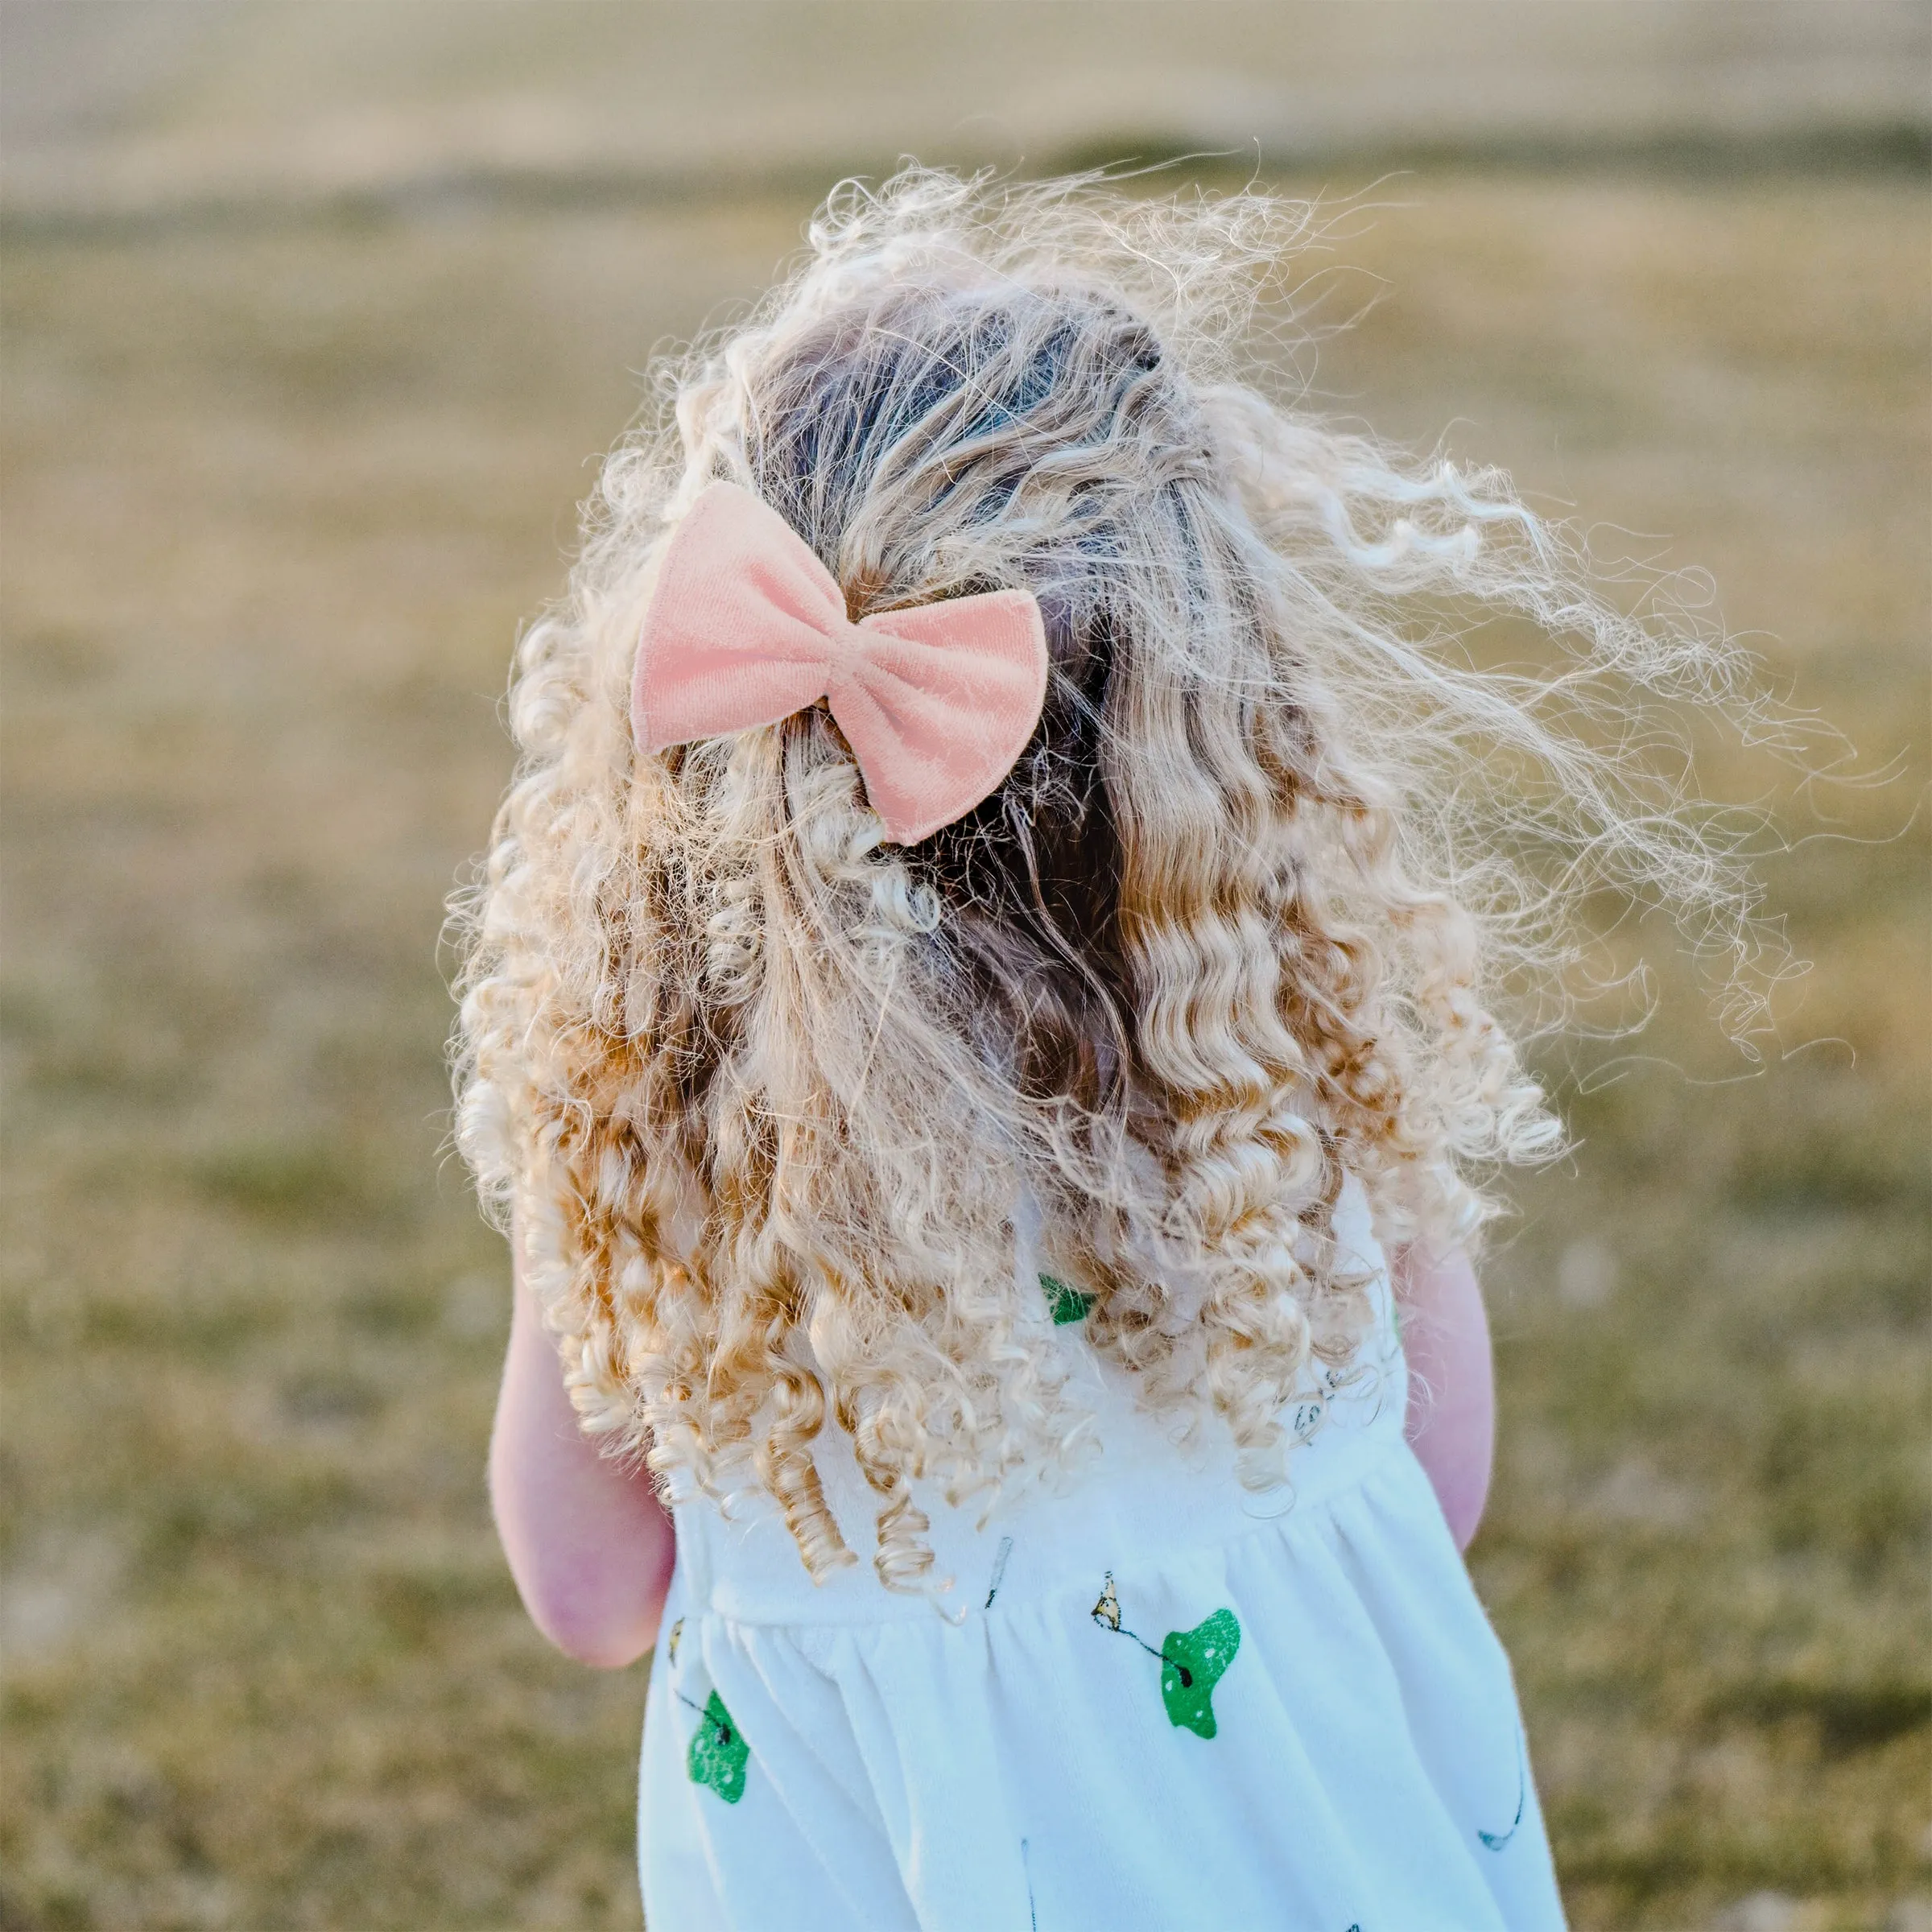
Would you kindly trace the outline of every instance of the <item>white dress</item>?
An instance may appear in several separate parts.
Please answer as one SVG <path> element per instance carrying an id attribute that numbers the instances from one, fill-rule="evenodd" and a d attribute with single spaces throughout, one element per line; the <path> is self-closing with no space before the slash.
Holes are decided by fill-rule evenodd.
<path id="1" fill-rule="evenodd" d="M 639 1857 L 648 1932 L 1543 1932 L 1563 1922 L 1509 1667 L 1403 1430 L 1408 1380 L 1362 1191 L 1351 1181 L 1336 1212 L 1337 1240 L 1376 1272 L 1377 1319 L 1352 1377 L 1287 1419 L 1308 1437 L 1290 1455 L 1291 1490 L 1260 1497 L 1238 1487 L 1225 1455 L 1184 1459 L 1092 1369 L 1107 1451 L 1099 1472 L 1067 1496 L 1034 1496 L 977 1530 L 971 1515 L 933 1508 L 932 1539 L 958 1623 L 879 1585 L 871 1571 L 867 1494 L 854 1469 L 828 1468 L 827 1495 L 861 1562 L 815 1588 L 777 1514 L 761 1500 L 729 1523 L 708 1504 L 677 1509 L 677 1563 L 648 1690 L 641 1772 Z"/>

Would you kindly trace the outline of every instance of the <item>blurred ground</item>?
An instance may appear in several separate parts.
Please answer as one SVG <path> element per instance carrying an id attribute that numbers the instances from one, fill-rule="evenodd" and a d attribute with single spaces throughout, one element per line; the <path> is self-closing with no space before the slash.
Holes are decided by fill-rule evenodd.
<path id="1" fill-rule="evenodd" d="M 533 199 L 792 188 L 808 198 L 842 170 L 888 168 L 904 152 L 952 166 L 1023 164 L 1034 173 L 1097 160 L 1218 151 L 1276 167 L 1347 155 L 1378 163 L 1451 153 L 1542 159 L 1618 154 L 1703 166 L 1745 155 L 1781 167 L 1923 155 L 1932 104 L 1925 85 L 1932 24 L 1922 0 L 1625 0 L 1612 6 L 1435 0 L 1224 0 L 1183 6 L 1107 0 L 985 0 L 970 6 L 906 6 L 896 0 L 414 0 L 390 7 L 251 0 L 10 0 L 0 14 L 0 126 L 9 208 L 16 223 L 398 205 L 506 193 Z"/>
<path id="2" fill-rule="evenodd" d="M 201 9 L 91 10 L 175 49 L 24 122 L 10 66 L 7 163 L 32 161 L 6 243 L 0 430 L 5 679 L 6 1245 L 0 1255 L 0 1634 L 8 1744 L 0 1769 L 0 1927 L 617 1927 L 637 1922 L 630 1816 L 642 1672 L 599 1678 L 551 1655 L 522 1619 L 488 1529 L 481 1459 L 507 1310 L 505 1263 L 444 1154 L 439 902 L 482 834 L 508 765 L 496 708 L 515 625 L 558 588 L 587 464 L 627 418 L 650 346 L 762 287 L 824 182 L 747 180 L 680 200 L 626 159 L 601 190 L 349 196 L 183 161 L 164 200 L 111 188 L 125 152 L 246 152 L 243 75 L 266 74 L 253 114 L 367 72 L 394 129 L 440 73 L 427 6 L 380 38 L 377 9 Z M 1345 249 L 1344 307 L 1386 279 L 1383 300 L 1315 366 L 1319 398 L 1397 435 L 1506 460 L 1525 484 L 1713 569 L 1726 617 L 1897 782 L 1821 799 L 1840 832 L 1777 864 L 1773 886 L 1816 970 L 1785 1025 L 1796 1054 L 1748 1082 L 1681 987 L 1619 1078 L 1564 1081 L 1581 1147 L 1572 1165 L 1521 1188 L 1522 1219 L 1488 1269 L 1502 1350 L 1503 1464 L 1473 1567 L 1516 1662 L 1567 1896 L 1578 1926 L 1914 1932 L 1932 1922 L 1932 1694 L 1925 1664 L 1928 962 L 1922 821 L 1932 588 L 1932 281 L 1926 180 L 1884 142 L 1785 166 L 1418 167 Z M 566 64 L 526 23 L 473 37 L 499 66 L 520 47 L 555 99 Z M 1361 186 L 1375 163 L 1318 175 L 1287 157 L 1287 185 Z M 1633 10 L 1668 36 L 1711 9 Z M 1803 53 L 1808 10 L 1765 8 Z M 1635 97 L 1643 64 L 1597 63 Z"/>

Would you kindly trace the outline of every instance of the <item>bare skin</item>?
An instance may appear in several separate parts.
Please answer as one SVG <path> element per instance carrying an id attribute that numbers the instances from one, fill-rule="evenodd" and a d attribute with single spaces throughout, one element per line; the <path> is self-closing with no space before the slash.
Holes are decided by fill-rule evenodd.
<path id="1" fill-rule="evenodd" d="M 526 1610 L 539 1630 L 564 1653 L 590 1666 L 616 1670 L 636 1661 L 655 1641 L 675 1556 L 672 1525 L 642 1471 L 605 1459 L 578 1429 L 554 1345 L 528 1289 L 519 1281 L 489 1456 L 489 1486 L 498 1534 Z M 1488 1485 L 1494 1437 L 1493 1378 L 1488 1325 L 1473 1269 L 1459 1253 L 1437 1262 L 1406 1254 L 1396 1265 L 1413 1386 L 1406 1430 L 1459 1547 L 1467 1547 L 1480 1517 Z"/>
<path id="2" fill-rule="evenodd" d="M 1411 1386 L 1405 1432 L 1434 1489 L 1459 1549 L 1467 1549 L 1480 1521 L 1490 1483 L 1495 1440 L 1494 1373 L 1489 1328 L 1480 1290 L 1469 1259 L 1459 1251 L 1434 1261 L 1410 1251 L 1397 1259 L 1395 1272 Z"/>
<path id="3" fill-rule="evenodd" d="M 613 1670 L 632 1663 L 654 1642 L 675 1555 L 672 1525 L 643 1472 L 605 1458 L 581 1432 L 565 1389 L 556 1350 L 529 1290 L 519 1281 L 515 1289 L 512 1331 L 490 1447 L 489 1487 L 498 1534 L 526 1608 L 539 1630 L 564 1653 L 587 1665 Z"/>

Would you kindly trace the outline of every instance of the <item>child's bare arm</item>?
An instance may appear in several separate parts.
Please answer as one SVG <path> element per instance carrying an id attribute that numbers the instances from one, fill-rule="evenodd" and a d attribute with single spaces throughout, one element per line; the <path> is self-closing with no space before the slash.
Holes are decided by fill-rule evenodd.
<path id="1" fill-rule="evenodd" d="M 1397 1286 L 1404 1311 L 1404 1338 L 1411 1381 L 1406 1435 L 1430 1480 L 1459 1547 L 1467 1549 L 1481 1518 L 1491 1477 L 1495 1434 L 1493 1369 L 1489 1331 L 1480 1291 L 1470 1261 L 1460 1251 L 1435 1261 L 1412 1249 L 1397 1263 Z"/>
<path id="2" fill-rule="evenodd" d="M 635 1661 L 655 1640 L 675 1552 L 672 1525 L 644 1475 L 603 1458 L 581 1433 L 566 1391 L 557 1352 L 528 1289 L 518 1282 L 512 1330 L 490 1448 L 489 1486 L 497 1531 L 524 1604 L 539 1631 L 572 1657 L 596 1667 L 617 1668 Z"/>

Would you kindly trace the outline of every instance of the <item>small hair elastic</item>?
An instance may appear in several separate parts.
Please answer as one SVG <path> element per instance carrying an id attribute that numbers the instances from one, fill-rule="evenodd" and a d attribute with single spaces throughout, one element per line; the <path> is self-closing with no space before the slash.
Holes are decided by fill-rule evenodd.
<path id="1" fill-rule="evenodd" d="M 823 700 L 852 749 L 869 800 L 893 842 L 911 844 L 969 811 L 1000 786 L 1030 738 L 1043 705 L 1049 663 L 1040 607 L 1032 593 L 1018 588 L 970 595 L 848 620 L 844 592 L 816 555 L 777 511 L 745 489 L 723 482 L 706 488 L 671 535 L 639 639 L 630 708 L 636 743 L 650 752 L 776 722 Z"/>

